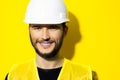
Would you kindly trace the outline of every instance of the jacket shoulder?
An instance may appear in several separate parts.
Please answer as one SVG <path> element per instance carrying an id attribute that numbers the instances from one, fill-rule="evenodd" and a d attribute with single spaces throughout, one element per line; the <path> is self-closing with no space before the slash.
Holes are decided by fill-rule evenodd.
<path id="1" fill-rule="evenodd" d="M 33 80 L 35 79 L 37 80 L 36 78 L 38 78 L 36 71 L 37 72 L 36 65 L 35 65 L 35 59 L 32 59 L 24 62 L 24 63 L 19 63 L 19 64 L 16 64 L 12 66 L 12 68 L 10 69 L 10 71 L 9 71 L 8 80 L 19 80 L 20 79 L 20 80 L 28 80 L 28 79 L 32 78 Z M 33 78 L 34 78 L 34 79 Z"/>
<path id="2" fill-rule="evenodd" d="M 67 69 L 68 72 L 73 75 L 72 78 L 73 76 L 73 80 L 75 79 L 78 80 L 92 80 L 92 71 L 90 67 L 91 66 L 89 66 L 82 64 L 77 64 L 71 61 L 66 59 L 65 64 L 66 65 L 62 65 L 66 68 L 64 69 Z M 76 79 L 77 78 L 79 79 Z"/>
<path id="3" fill-rule="evenodd" d="M 27 70 L 25 69 L 34 64 L 34 59 L 31 59 L 27 61 L 21 63 L 15 64 L 11 67 L 10 72 L 13 72 L 17 70 L 17 72 Z"/>

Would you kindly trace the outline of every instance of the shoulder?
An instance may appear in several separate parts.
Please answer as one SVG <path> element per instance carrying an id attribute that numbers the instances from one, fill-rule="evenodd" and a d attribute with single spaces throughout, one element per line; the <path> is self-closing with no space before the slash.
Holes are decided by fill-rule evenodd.
<path id="1" fill-rule="evenodd" d="M 91 69 L 90 66 L 83 64 L 78 64 L 74 62 L 67 59 L 65 59 L 65 64 L 69 66 L 71 68 L 78 71 L 82 71 L 83 70 L 88 72 L 92 70 Z"/>
<path id="2" fill-rule="evenodd" d="M 34 64 L 35 59 L 31 59 L 20 63 L 15 64 L 11 67 L 10 71 L 13 71 L 17 69 L 22 69 L 23 70 L 25 68 Z"/>
<path id="3" fill-rule="evenodd" d="M 35 66 L 34 65 L 35 59 L 30 59 L 30 60 L 20 63 L 16 64 L 12 66 L 9 72 L 8 78 L 10 79 L 13 78 L 11 79 L 15 78 L 13 79 L 18 79 L 19 77 L 28 75 L 31 71 L 32 73 Z"/>
<path id="4" fill-rule="evenodd" d="M 90 67 L 90 66 L 82 64 L 76 64 L 76 63 L 71 61 L 67 59 L 65 59 L 65 64 L 62 66 L 66 68 L 63 70 L 67 69 L 67 71 L 71 74 L 75 76 L 73 77 L 77 77 L 81 79 L 91 80 L 92 80 L 92 71 Z M 88 78 L 89 78 L 90 79 L 88 79 Z"/>

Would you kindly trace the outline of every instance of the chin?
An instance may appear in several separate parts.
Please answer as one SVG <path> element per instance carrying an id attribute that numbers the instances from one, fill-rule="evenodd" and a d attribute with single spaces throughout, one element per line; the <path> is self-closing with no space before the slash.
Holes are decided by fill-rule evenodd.
<path id="1" fill-rule="evenodd" d="M 37 49 L 36 48 L 36 53 L 41 57 L 47 59 L 49 59 L 55 57 L 57 55 L 57 51 L 53 50 L 49 51 L 41 51 Z"/>

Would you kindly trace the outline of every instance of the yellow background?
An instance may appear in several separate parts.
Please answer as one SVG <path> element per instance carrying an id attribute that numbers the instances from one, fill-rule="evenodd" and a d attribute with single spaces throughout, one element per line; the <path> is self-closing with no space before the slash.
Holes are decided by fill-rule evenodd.
<path id="1" fill-rule="evenodd" d="M 73 61 L 79 64 L 83 64 L 90 65 L 93 70 L 98 74 L 98 79 L 101 80 L 120 80 L 120 28 L 120 1 L 118 0 L 65 0 L 65 2 L 67 6 L 69 12 L 68 12 L 72 23 L 68 23 L 69 29 L 68 37 L 67 35 L 65 41 L 66 42 L 63 46 L 63 53 L 65 49 L 66 50 L 64 54 L 66 56 Z M 2 0 L 0 3 L 0 80 L 4 80 L 5 75 L 6 75 L 10 68 L 13 64 L 27 60 L 34 57 L 35 55 L 34 49 L 32 47 L 29 40 L 28 25 L 23 22 L 25 12 L 27 4 L 28 4 L 29 0 Z"/>

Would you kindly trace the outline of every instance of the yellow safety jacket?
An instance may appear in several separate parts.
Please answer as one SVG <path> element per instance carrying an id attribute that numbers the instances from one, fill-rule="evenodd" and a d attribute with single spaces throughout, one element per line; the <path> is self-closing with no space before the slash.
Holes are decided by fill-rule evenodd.
<path id="1" fill-rule="evenodd" d="M 57 80 L 92 80 L 92 72 L 90 68 L 90 67 L 83 65 L 77 65 L 66 59 L 64 59 L 64 62 L 61 70 Z M 8 80 L 40 80 L 37 69 L 37 65 L 36 64 L 35 59 L 33 59 L 29 61 L 22 64 L 17 65 L 13 66 L 9 73 L 8 78 Z"/>

